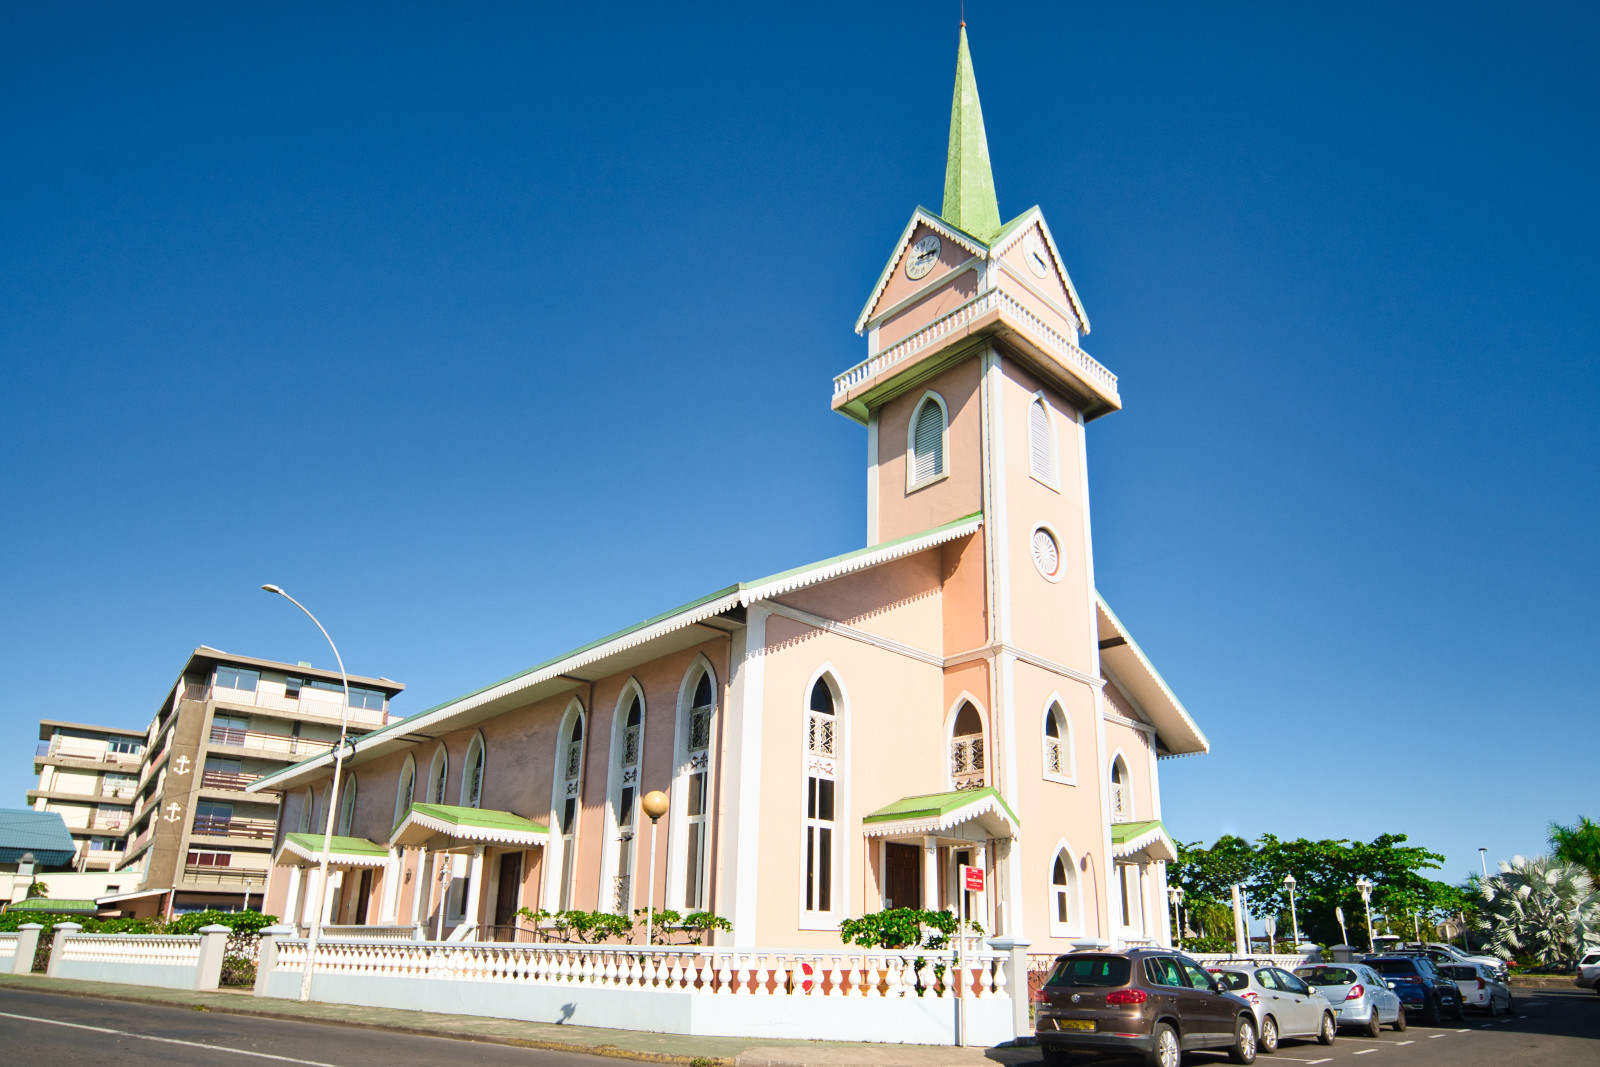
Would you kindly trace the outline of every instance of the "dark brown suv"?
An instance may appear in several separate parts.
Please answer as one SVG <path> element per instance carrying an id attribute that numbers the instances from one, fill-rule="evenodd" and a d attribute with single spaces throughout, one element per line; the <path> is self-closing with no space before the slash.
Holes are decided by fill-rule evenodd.
<path id="1" fill-rule="evenodd" d="M 1077 1053 L 1142 1054 L 1148 1063 L 1165 1067 L 1178 1067 L 1184 1050 L 1227 1049 L 1234 1064 L 1253 1064 L 1257 1049 L 1257 1026 L 1251 1004 L 1232 993 L 1196 962 L 1171 950 L 1150 949 L 1121 952 L 1077 952 L 1059 957 L 1036 1001 L 1036 1037 L 1049 1067 L 1069 1062 Z"/>

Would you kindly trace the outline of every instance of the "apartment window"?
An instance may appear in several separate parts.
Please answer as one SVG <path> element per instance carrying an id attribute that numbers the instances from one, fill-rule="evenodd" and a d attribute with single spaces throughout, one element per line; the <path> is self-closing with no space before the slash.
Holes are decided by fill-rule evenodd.
<path id="1" fill-rule="evenodd" d="M 245 743 L 248 733 L 248 719 L 243 716 L 213 715 L 210 738 L 213 743 L 241 746 Z"/>
<path id="2" fill-rule="evenodd" d="M 216 834 L 227 834 L 233 815 L 233 804 L 210 801 L 199 801 L 195 807 L 195 815 L 193 828 L 195 833 Z"/>
<path id="3" fill-rule="evenodd" d="M 138 780 L 136 776 L 120 774 L 107 774 L 102 777 L 101 788 L 101 795 L 105 797 L 124 798 L 129 798 L 135 795 L 138 785 Z"/>
<path id="4" fill-rule="evenodd" d="M 1033 477 L 1053 487 L 1057 484 L 1057 455 L 1056 438 L 1051 414 L 1042 396 L 1035 396 L 1029 407 L 1029 440 L 1030 472 Z"/>
<path id="5" fill-rule="evenodd" d="M 116 846 L 114 842 L 111 838 L 103 837 L 91 837 L 88 846 L 90 851 L 116 851 Z"/>
<path id="6" fill-rule="evenodd" d="M 215 687 L 250 693 L 256 692 L 260 672 L 229 666 L 217 666 L 215 674 Z"/>
<path id="7" fill-rule="evenodd" d="M 187 855 L 187 862 L 189 866 L 207 867 L 227 867 L 231 865 L 231 853 L 224 851 L 190 849 Z"/>
<path id="8" fill-rule="evenodd" d="M 397 789 L 393 825 L 398 825 L 408 812 L 413 802 L 416 769 L 414 757 L 408 754 L 403 765 Z"/>
<path id="9" fill-rule="evenodd" d="M 583 718 L 581 714 L 573 716 L 570 728 L 560 749 L 561 761 L 559 765 L 561 789 L 559 830 L 561 837 L 559 874 L 560 878 L 559 901 L 561 910 L 571 910 L 575 875 L 575 849 L 584 756 L 584 739 Z"/>
<path id="10" fill-rule="evenodd" d="M 299 700 L 301 689 L 304 683 L 302 679 L 293 677 L 288 677 L 285 683 L 285 694 L 287 699 Z"/>
<path id="11" fill-rule="evenodd" d="M 347 778 L 340 799 L 340 807 L 337 832 L 342 836 L 348 836 L 351 832 L 357 796 L 357 777 L 351 773 Z"/>
<path id="12" fill-rule="evenodd" d="M 833 911 L 836 822 L 837 818 L 835 757 L 838 716 L 836 698 L 825 678 L 819 678 L 813 686 L 808 706 L 806 742 L 809 756 L 805 785 L 803 839 L 804 865 L 804 912 L 820 915 Z"/>
<path id="13" fill-rule="evenodd" d="M 350 688 L 350 707 L 372 710 L 382 710 L 384 706 L 385 695 L 382 691 L 354 687 Z"/>
<path id="14" fill-rule="evenodd" d="M 985 768 L 985 744 L 981 717 L 970 701 L 963 701 L 954 720 L 950 745 L 950 772 L 953 788 L 957 790 L 978 789 L 986 785 Z"/>
<path id="15" fill-rule="evenodd" d="M 908 454 L 908 491 L 919 487 L 941 477 L 946 473 L 947 413 L 942 399 L 936 393 L 928 392 L 918 406 L 911 422 Z"/>
<path id="16" fill-rule="evenodd" d="M 466 807 L 477 808 L 481 806 L 485 761 L 485 748 L 481 733 L 474 736 L 468 750 L 464 764 L 464 771 L 461 789 L 460 804 Z"/>
<path id="17" fill-rule="evenodd" d="M 1045 712 L 1043 730 L 1043 774 L 1046 779 L 1071 784 L 1075 778 L 1075 770 L 1070 721 L 1059 702 L 1052 702 Z"/>
<path id="18" fill-rule="evenodd" d="M 114 754 L 127 755 L 137 755 L 141 752 L 143 747 L 139 742 L 131 740 L 110 740 L 108 744 L 108 751 Z"/>

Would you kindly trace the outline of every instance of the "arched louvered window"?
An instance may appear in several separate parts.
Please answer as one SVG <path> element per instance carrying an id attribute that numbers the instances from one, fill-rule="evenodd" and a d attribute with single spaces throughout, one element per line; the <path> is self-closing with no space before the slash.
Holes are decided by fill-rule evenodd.
<path id="1" fill-rule="evenodd" d="M 352 773 L 347 778 L 341 795 L 337 834 L 344 836 L 350 836 L 357 795 L 357 777 Z"/>
<path id="2" fill-rule="evenodd" d="M 977 789 L 986 785 L 985 766 L 985 751 L 982 720 L 977 710 L 970 701 L 963 701 L 954 721 L 951 740 L 951 773 L 952 785 L 956 790 Z"/>
<path id="3" fill-rule="evenodd" d="M 408 754 L 404 763 L 397 787 L 393 825 L 397 825 L 405 817 L 413 802 L 416 773 L 416 767 L 414 757 Z"/>
<path id="4" fill-rule="evenodd" d="M 1029 407 L 1029 419 L 1030 471 L 1033 477 L 1053 486 L 1057 484 L 1057 454 L 1055 434 L 1050 412 L 1042 396 L 1035 396 Z"/>
<path id="5" fill-rule="evenodd" d="M 436 751 L 431 764 L 425 798 L 427 803 L 438 804 L 444 803 L 446 782 L 448 773 L 448 754 L 442 743 Z"/>
<path id="6" fill-rule="evenodd" d="M 485 747 L 481 733 L 474 736 L 468 750 L 464 764 L 464 771 L 461 786 L 460 805 L 477 809 L 481 804 L 485 765 Z"/>
<path id="7" fill-rule="evenodd" d="M 941 398 L 931 392 L 924 396 L 912 419 L 908 463 L 908 489 L 913 489 L 946 474 L 946 445 L 947 413 Z"/>

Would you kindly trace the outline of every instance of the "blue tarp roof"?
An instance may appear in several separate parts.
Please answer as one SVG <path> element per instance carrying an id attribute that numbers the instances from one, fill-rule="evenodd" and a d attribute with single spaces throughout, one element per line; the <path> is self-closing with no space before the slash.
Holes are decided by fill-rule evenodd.
<path id="1" fill-rule="evenodd" d="M 74 844 L 62 816 L 55 812 L 40 812 L 29 809 L 0 808 L 0 863 L 13 864 L 19 862 L 23 854 L 31 852 L 40 868 L 65 866 L 71 863 L 74 855 Z"/>

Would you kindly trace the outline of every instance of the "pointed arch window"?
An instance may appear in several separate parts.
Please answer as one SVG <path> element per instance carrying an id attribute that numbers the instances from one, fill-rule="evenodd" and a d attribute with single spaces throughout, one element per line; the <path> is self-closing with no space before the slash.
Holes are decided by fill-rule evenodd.
<path id="1" fill-rule="evenodd" d="M 357 795 L 357 780 L 356 775 L 352 773 L 347 777 L 341 797 L 337 833 L 341 836 L 350 836 Z"/>
<path id="2" fill-rule="evenodd" d="M 1044 713 L 1043 734 L 1043 776 L 1048 780 L 1075 785 L 1075 756 L 1070 721 L 1059 701 L 1052 701 Z"/>
<path id="3" fill-rule="evenodd" d="M 706 901 L 706 864 L 709 840 L 709 799 L 711 727 L 715 710 L 715 695 L 710 673 L 702 667 L 694 685 L 687 715 L 685 745 L 685 799 L 683 830 L 683 907 L 687 910 L 704 910 Z"/>
<path id="4" fill-rule="evenodd" d="M 413 802 L 416 773 L 415 757 L 408 753 L 403 766 L 397 787 L 394 814 L 392 825 L 398 825 L 408 812 Z"/>
<path id="5" fill-rule="evenodd" d="M 963 701 L 955 717 L 950 745 L 950 772 L 953 788 L 957 790 L 979 789 L 986 785 L 985 748 L 982 719 L 977 710 L 970 701 Z"/>
<path id="6" fill-rule="evenodd" d="M 1052 937 L 1070 936 L 1076 933 L 1080 925 L 1078 891 L 1077 866 L 1070 850 L 1064 844 L 1058 847 L 1050 868 L 1049 903 L 1049 918 Z"/>
<path id="7" fill-rule="evenodd" d="M 571 910 L 575 877 L 575 850 L 585 746 L 583 715 L 579 713 L 572 716 L 570 725 L 559 750 L 561 756 L 558 769 L 560 852 L 558 910 Z"/>
<path id="8" fill-rule="evenodd" d="M 1110 771 L 1110 798 L 1111 820 L 1114 824 L 1133 820 L 1133 808 L 1131 790 L 1127 766 L 1122 757 L 1119 755 L 1114 758 Z"/>
<path id="9" fill-rule="evenodd" d="M 908 492 L 945 476 L 948 438 L 948 414 L 943 400 L 937 393 L 929 392 L 923 398 L 916 409 L 909 428 L 908 469 Z"/>
<path id="10" fill-rule="evenodd" d="M 481 807 L 486 755 L 481 732 L 474 736 L 466 754 L 460 792 L 459 802 L 461 806 L 473 808 Z"/>
<path id="11" fill-rule="evenodd" d="M 1042 395 L 1035 395 L 1029 406 L 1029 445 L 1030 473 L 1032 477 L 1054 488 L 1058 483 L 1058 460 L 1056 435 L 1050 410 Z"/>
<path id="12" fill-rule="evenodd" d="M 626 692 L 618 707 L 612 753 L 610 812 L 611 834 L 604 866 L 612 872 L 611 908 L 618 914 L 629 915 L 632 910 L 632 874 L 635 868 L 635 848 L 639 787 L 639 764 L 641 759 L 645 705 L 636 687 L 630 686 L 631 692 Z"/>
<path id="13" fill-rule="evenodd" d="M 302 799 L 299 823 L 299 832 L 305 833 L 311 830 L 314 813 L 315 801 L 315 794 L 310 786 L 305 789 Z"/>
<path id="14" fill-rule="evenodd" d="M 448 752 L 442 743 L 435 752 L 430 768 L 425 797 L 427 803 L 440 804 L 444 802 L 448 770 Z"/>
<path id="15" fill-rule="evenodd" d="M 816 680 L 810 694 L 807 715 L 806 741 L 808 757 L 805 784 L 803 841 L 804 867 L 803 910 L 816 918 L 834 911 L 835 853 L 837 835 L 837 764 L 838 710 L 835 694 L 824 676 Z"/>

